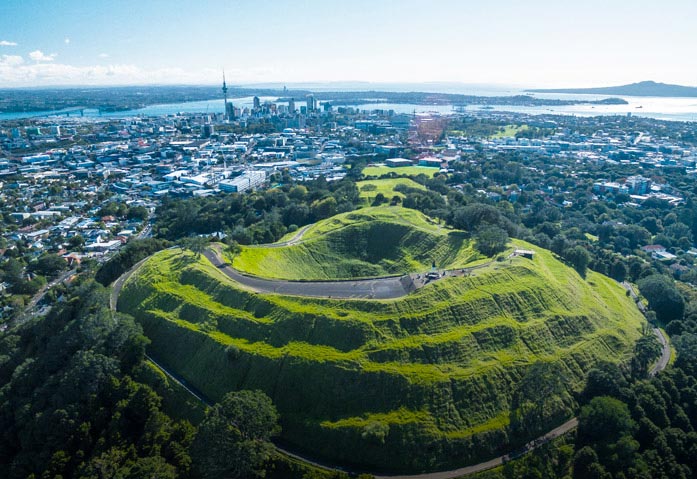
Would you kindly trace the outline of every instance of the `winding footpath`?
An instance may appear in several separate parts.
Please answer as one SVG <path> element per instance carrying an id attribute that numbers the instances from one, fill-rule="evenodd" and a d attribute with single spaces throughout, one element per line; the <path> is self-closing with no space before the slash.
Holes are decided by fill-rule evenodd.
<path id="1" fill-rule="evenodd" d="M 404 296 L 428 283 L 422 275 L 410 275 L 351 281 L 294 281 L 270 280 L 241 274 L 222 260 L 220 249 L 208 248 L 202 254 L 231 279 L 257 292 L 285 294 L 318 297 L 386 299 Z M 403 475 L 374 474 L 375 479 L 454 479 L 497 467 L 521 456 L 552 440 L 569 432 L 577 427 L 579 420 L 575 417 L 534 440 L 526 444 L 523 448 L 481 463 L 451 470 L 419 474 Z M 652 330 L 662 344 L 662 356 L 649 372 L 652 377 L 667 367 L 671 352 L 667 339 L 657 327 Z M 111 310 L 116 311 L 118 297 L 126 281 L 148 258 L 135 265 L 114 282 L 110 302 Z M 148 356 L 148 359 L 199 401 L 208 406 L 212 403 L 202 393 L 192 390 L 182 379 Z M 322 464 L 287 450 L 277 445 L 276 449 L 279 453 L 327 470 L 353 473 L 353 471 Z M 306 226 L 287 242 L 266 246 L 271 247 L 287 246 L 298 243 L 310 226 Z M 645 308 L 629 283 L 621 283 L 633 299 L 641 312 L 645 314 Z M 443 277 L 448 274 L 466 274 L 471 270 L 488 266 L 490 262 L 473 267 L 444 273 Z"/>
<path id="2" fill-rule="evenodd" d="M 295 245 L 301 241 L 304 235 L 314 224 L 309 224 L 299 229 L 293 237 L 287 241 L 283 242 L 260 245 L 258 246 L 265 248 L 277 248 Z"/>

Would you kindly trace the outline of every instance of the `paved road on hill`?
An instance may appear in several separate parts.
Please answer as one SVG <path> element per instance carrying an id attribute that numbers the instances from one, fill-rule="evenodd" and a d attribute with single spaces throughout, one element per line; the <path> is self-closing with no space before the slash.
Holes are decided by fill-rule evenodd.
<path id="1" fill-rule="evenodd" d="M 497 467 L 511 460 L 521 456 L 554 439 L 568 432 L 577 427 L 579 421 L 575 418 L 572 419 L 536 439 L 526 444 L 524 448 L 506 455 L 500 456 L 485 462 L 453 470 L 439 472 L 410 475 L 375 475 L 375 479 L 453 479 L 483 471 Z"/>
<path id="2" fill-rule="evenodd" d="M 661 330 L 657 328 L 654 328 L 653 331 L 658 338 L 662 346 L 662 354 L 657 363 L 652 366 L 649 371 L 649 376 L 655 376 L 659 372 L 666 368 L 670 360 L 671 354 L 671 350 L 668 342 L 665 336 Z"/>
<path id="3" fill-rule="evenodd" d="M 657 328 L 652 328 L 653 334 L 655 334 L 661 344 L 661 356 L 656 363 L 649 370 L 649 376 L 654 376 L 665 369 L 670 359 L 670 345 L 663 331 Z M 627 290 L 637 306 L 644 315 L 646 314 L 646 306 L 642 303 L 634 290 L 634 287 L 626 281 L 622 281 L 622 286 Z"/>
<path id="4" fill-rule="evenodd" d="M 255 246 L 266 248 L 278 248 L 282 247 L 291 246 L 301 241 L 304 235 L 310 227 L 311 227 L 315 224 L 311 224 L 303 227 L 299 230 L 297 232 L 292 238 L 287 241 L 278 243 L 271 243 L 267 244 L 257 245 Z"/>
<path id="5" fill-rule="evenodd" d="M 116 311 L 118 297 L 122 289 L 124 284 L 129 277 L 146 261 L 150 258 L 150 255 L 137 263 L 127 271 L 120 276 L 112 285 L 112 291 L 110 297 L 110 308 L 114 311 Z"/>
<path id="6" fill-rule="evenodd" d="M 489 265 L 494 261 L 488 262 L 466 268 L 451 270 L 441 271 L 437 277 L 429 279 L 426 273 L 419 274 L 415 273 L 399 276 L 391 276 L 353 280 L 301 281 L 268 279 L 241 273 L 233 268 L 222 258 L 222 254 L 216 246 L 204 250 L 203 255 L 214 265 L 230 278 L 256 292 L 280 294 L 298 296 L 343 299 L 394 299 L 402 297 L 433 282 L 446 277 L 463 276 L 474 270 L 483 268 Z M 302 233 L 289 241 L 294 243 L 300 240 Z M 264 247 L 275 247 L 275 245 L 264 245 Z"/>
<path id="7" fill-rule="evenodd" d="M 273 280 L 242 274 L 228 265 L 221 257 L 220 252 L 208 249 L 202 253 L 210 262 L 233 280 L 257 292 L 312 297 L 337 298 L 345 298 L 390 299 L 402 297 L 421 286 L 416 275 L 406 275 L 398 277 L 390 277 L 360 280 L 338 281 L 303 281 Z"/>
<path id="8" fill-rule="evenodd" d="M 653 327 L 652 330 L 657 337 L 662 347 L 662 351 L 661 356 L 657 362 L 650 368 L 649 373 L 650 376 L 654 376 L 659 372 L 665 369 L 670 361 L 671 351 L 668 341 L 663 332 L 658 328 Z M 632 285 L 628 282 L 624 281 L 621 284 L 629 293 L 640 311 L 645 315 L 647 311 L 646 308 L 637 295 Z"/>

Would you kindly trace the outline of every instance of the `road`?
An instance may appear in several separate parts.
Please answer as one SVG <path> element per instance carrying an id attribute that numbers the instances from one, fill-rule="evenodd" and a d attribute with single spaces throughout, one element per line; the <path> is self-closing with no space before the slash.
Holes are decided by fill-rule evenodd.
<path id="1" fill-rule="evenodd" d="M 473 465 L 453 470 L 413 475 L 375 475 L 375 479 L 452 479 L 480 472 L 500 466 L 509 460 L 514 459 L 525 454 L 558 437 L 565 434 L 577 427 L 578 423 L 577 417 L 572 419 L 527 444 L 524 448 L 517 452 L 497 457 L 488 461 Z"/>
<path id="2" fill-rule="evenodd" d="M 649 370 L 649 376 L 654 376 L 659 372 L 665 369 L 670 361 L 671 351 L 669 343 L 663 332 L 658 328 L 653 327 L 652 331 L 657 337 L 662 347 L 661 357 L 659 359 Z M 633 287 L 630 283 L 623 281 L 621 284 L 629 293 L 640 311 L 645 315 L 647 311 L 645 306 L 640 300 Z"/>
<path id="3" fill-rule="evenodd" d="M 661 330 L 657 328 L 653 328 L 653 332 L 658 338 L 662 346 L 662 352 L 661 356 L 657 362 L 650 368 L 649 372 L 649 376 L 655 376 L 659 372 L 663 370 L 667 367 L 671 357 L 671 350 L 668 342 L 665 336 Z"/>
<path id="4" fill-rule="evenodd" d="M 290 240 L 283 242 L 258 245 L 259 247 L 268 248 L 278 248 L 282 247 L 291 246 L 300 242 L 302 238 L 309 228 L 310 228 L 315 224 L 311 224 L 303 227 L 297 231 L 297 232 Z"/>
<path id="5" fill-rule="evenodd" d="M 77 273 L 77 269 L 72 269 L 62 274 L 57 278 L 48 283 L 42 287 L 38 293 L 34 296 L 25 309 L 25 313 L 30 311 L 32 309 L 42 300 L 45 295 L 50 289 Z"/>
<path id="6" fill-rule="evenodd" d="M 138 262 L 131 268 L 119 277 L 112 285 L 112 290 L 110 296 L 110 307 L 112 311 L 116 311 L 118 297 L 125 282 L 149 257 L 146 257 Z"/>
<path id="7" fill-rule="evenodd" d="M 416 275 L 344 281 L 305 281 L 271 280 L 242 274 L 228 265 L 221 257 L 220 250 L 207 249 L 202 253 L 211 263 L 236 282 L 256 292 L 299 296 L 333 298 L 343 298 L 392 299 L 401 297 L 423 285 L 418 283 Z"/>
<path id="8" fill-rule="evenodd" d="M 36 306 L 44 297 L 49 290 L 59 284 L 76 274 L 77 270 L 73 269 L 62 274 L 57 278 L 48 283 L 42 287 L 26 306 L 21 314 L 13 320 L 3 326 L 3 331 L 14 327 L 25 322 L 34 316 L 33 311 Z"/>
<path id="9" fill-rule="evenodd" d="M 241 273 L 233 268 L 222 258 L 222 254 L 218 246 L 212 246 L 202 253 L 211 263 L 236 282 L 256 292 L 298 296 L 343 299 L 394 299 L 402 297 L 433 282 L 448 277 L 468 275 L 474 270 L 483 268 L 490 265 L 493 261 L 466 268 L 441 271 L 438 276 L 430 279 L 426 277 L 427 273 L 413 273 L 400 276 L 391 276 L 352 280 L 315 281 L 273 280 Z M 263 247 L 274 247 L 297 243 L 302 238 L 303 230 L 297 236 L 285 243 L 267 245 Z"/>

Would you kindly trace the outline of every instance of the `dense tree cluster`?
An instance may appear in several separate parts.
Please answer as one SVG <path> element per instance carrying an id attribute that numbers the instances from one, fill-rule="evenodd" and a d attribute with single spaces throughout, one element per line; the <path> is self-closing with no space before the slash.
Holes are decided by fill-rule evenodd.
<path id="1" fill-rule="evenodd" d="M 95 282 L 88 280 L 75 286 L 47 317 L 27 323 L 0 337 L 0 477 L 9 478 L 77 477 L 95 479 L 108 478 L 141 479 L 250 477 L 251 473 L 265 468 L 271 449 L 269 439 L 278 429 L 275 409 L 268 398 L 259 392 L 231 393 L 212 409 L 198 429 L 187 421 L 173 420 L 162 410 L 162 400 L 151 387 L 132 378 L 141 376 L 147 339 L 131 317 L 111 312 L 108 308 L 108 291 Z"/>
<path id="2" fill-rule="evenodd" d="M 686 478 L 694 477 L 697 471 L 697 369 L 694 362 L 697 343 L 697 303 L 693 301 L 696 297 L 693 292 L 684 318 L 680 317 L 671 321 L 672 340 L 677 349 L 677 359 L 675 365 L 655 377 L 646 378 L 647 366 L 661 350 L 645 338 L 637 343 L 635 357 L 643 365 L 634 366 L 631 377 L 615 365 L 606 364 L 592 371 L 582 396 L 586 404 L 581 409 L 573 466 L 574 478 L 653 478 L 657 477 Z"/>
<path id="3" fill-rule="evenodd" d="M 145 239 L 133 239 L 112 258 L 101 266 L 97 271 L 95 275 L 95 279 L 106 287 L 137 263 L 158 251 L 168 247 L 172 244 L 165 240 L 150 238 Z"/>
<path id="4" fill-rule="evenodd" d="M 158 211 L 158 220 L 155 228 L 157 236 L 169 240 L 174 240 L 191 235 L 223 233 L 229 238 L 241 244 L 255 244 L 272 242 L 301 226 L 344 212 L 353 210 L 360 203 L 358 190 L 354 182 L 348 178 L 339 182 L 329 183 L 323 179 L 293 186 L 288 181 L 284 187 L 246 194 L 231 194 L 182 200 L 165 200 Z"/>

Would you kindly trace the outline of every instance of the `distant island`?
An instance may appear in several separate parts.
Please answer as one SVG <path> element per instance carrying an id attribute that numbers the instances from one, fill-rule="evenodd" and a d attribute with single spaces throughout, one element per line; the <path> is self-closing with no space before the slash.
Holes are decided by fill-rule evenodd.
<path id="1" fill-rule="evenodd" d="M 534 89 L 526 90 L 526 92 L 537 93 L 554 93 L 577 94 L 625 95 L 630 96 L 674 97 L 697 97 L 697 87 L 693 87 L 661 83 L 650 81 L 644 81 L 620 86 L 591 88 L 540 89 Z"/>

